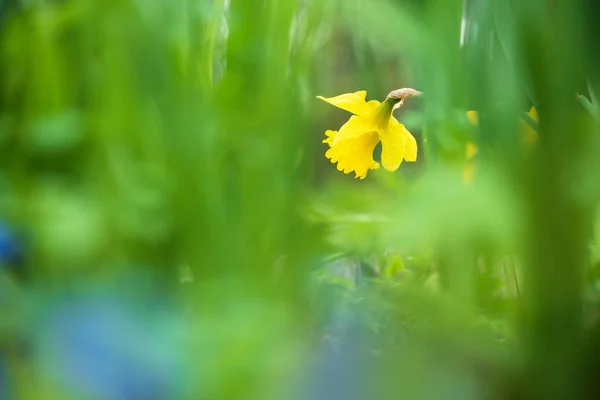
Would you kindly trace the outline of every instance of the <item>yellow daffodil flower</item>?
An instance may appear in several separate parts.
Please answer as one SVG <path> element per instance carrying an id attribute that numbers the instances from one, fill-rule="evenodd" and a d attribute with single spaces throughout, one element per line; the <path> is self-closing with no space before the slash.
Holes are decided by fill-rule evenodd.
<path id="1" fill-rule="evenodd" d="M 402 100 L 389 97 L 383 103 L 373 100 L 366 102 L 366 91 L 359 91 L 329 98 L 316 96 L 320 99 L 354 114 L 338 131 L 326 130 L 327 139 L 322 141 L 330 146 L 325 155 L 333 163 L 337 163 L 337 169 L 347 174 L 354 171 L 356 178 L 365 179 L 368 170 L 378 169 L 381 165 L 373 159 L 373 150 L 381 140 L 382 146 L 381 162 L 386 170 L 393 172 L 398 168 L 403 160 L 415 162 L 417 157 L 417 144 L 415 139 L 405 127 L 392 114 L 395 105 Z"/>
<path id="2" fill-rule="evenodd" d="M 472 160 L 479 150 L 473 142 L 468 142 L 466 146 L 466 158 L 467 164 L 463 170 L 463 181 L 468 182 L 472 180 L 475 172 L 475 166 Z M 522 139 L 525 146 L 529 148 L 538 140 L 538 132 L 528 124 L 525 120 L 521 119 L 520 121 L 522 132 Z M 474 111 L 467 111 L 467 117 L 473 125 L 478 126 L 479 120 L 478 112 Z M 535 107 L 532 106 L 528 114 L 531 118 L 537 122 L 539 122 L 539 116 Z"/>

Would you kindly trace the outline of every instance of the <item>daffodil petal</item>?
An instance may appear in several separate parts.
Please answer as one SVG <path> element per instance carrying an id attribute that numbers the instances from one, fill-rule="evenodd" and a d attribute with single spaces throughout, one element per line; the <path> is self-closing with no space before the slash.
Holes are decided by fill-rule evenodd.
<path id="1" fill-rule="evenodd" d="M 417 158 L 418 148 L 416 140 L 403 124 L 400 123 L 396 118 L 392 116 L 390 123 L 396 125 L 397 125 L 397 129 L 403 129 L 403 134 L 406 140 L 406 152 L 404 156 L 404 159 L 409 162 L 416 162 Z"/>
<path id="2" fill-rule="evenodd" d="M 385 169 L 391 172 L 395 171 L 400 165 L 406 154 L 406 146 L 407 140 L 405 134 L 406 130 L 402 124 L 390 123 L 386 128 L 381 130 L 379 134 L 382 144 L 382 164 Z"/>
<path id="3" fill-rule="evenodd" d="M 379 138 L 376 132 L 369 132 L 362 135 L 341 140 L 337 140 L 332 144 L 330 144 L 330 148 L 325 155 L 333 163 L 337 163 L 337 169 L 347 174 L 354 171 L 357 178 L 363 179 L 366 175 L 369 169 L 375 169 L 379 168 L 379 164 L 373 160 L 373 151 L 379 140 Z"/>
<path id="4" fill-rule="evenodd" d="M 354 115 L 340 128 L 339 132 L 334 141 L 351 138 L 362 135 L 369 132 L 376 132 L 380 130 L 382 126 L 390 125 L 389 124 L 391 120 L 393 108 L 390 102 L 386 102 L 382 103 L 374 102 L 378 104 L 372 111 L 364 115 Z"/>
<path id="5" fill-rule="evenodd" d="M 328 103 L 357 115 L 364 115 L 368 113 L 378 106 L 380 102 L 374 101 L 365 102 L 367 91 L 357 91 L 359 92 L 350 93 L 328 98 L 321 96 L 316 97 Z"/>
<path id="6" fill-rule="evenodd" d="M 411 162 L 415 162 L 417 161 L 417 157 L 418 149 L 416 140 L 409 131 L 405 129 L 406 148 L 406 152 L 404 157 L 406 161 Z"/>

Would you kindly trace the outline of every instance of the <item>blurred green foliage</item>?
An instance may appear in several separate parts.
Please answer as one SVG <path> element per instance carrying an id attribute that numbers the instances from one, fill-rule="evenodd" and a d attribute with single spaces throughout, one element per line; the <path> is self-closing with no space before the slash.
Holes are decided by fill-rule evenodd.
<path id="1" fill-rule="evenodd" d="M 323 399 L 327 398 L 500 399 L 594 398 L 600 357 L 600 181 L 599 104 L 597 7 L 593 1 L 541 0 L 421 0 L 0 0 L 0 399 Z M 422 99 L 412 99 L 394 114 L 417 138 L 420 154 L 416 165 L 403 164 L 396 173 L 375 170 L 362 182 L 340 173 L 325 159 L 324 130 L 339 128 L 348 116 L 314 99 L 367 89 L 369 99 L 383 100 L 390 90 L 411 86 L 424 92 Z M 539 140 L 530 152 L 522 148 L 518 120 L 532 105 L 539 111 Z M 467 184 L 462 179 L 467 142 L 478 144 L 475 179 Z M 467 121 L 467 109 L 480 112 L 477 128 Z"/>

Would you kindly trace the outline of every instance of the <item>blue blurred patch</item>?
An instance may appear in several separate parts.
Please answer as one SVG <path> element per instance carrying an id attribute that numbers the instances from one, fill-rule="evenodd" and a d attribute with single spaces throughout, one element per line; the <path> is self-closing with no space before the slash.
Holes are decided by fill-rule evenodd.
<path id="1" fill-rule="evenodd" d="M 21 253 L 21 248 L 17 239 L 12 230 L 4 223 L 0 220 L 0 265 L 9 262 L 14 261 L 20 257 Z"/>
<path id="2" fill-rule="evenodd" d="M 64 387 L 85 398 L 90 397 L 104 399 L 130 399 L 137 400 L 178 398 L 178 386 L 181 380 L 181 353 L 175 340 L 164 330 L 165 322 L 160 315 L 149 315 L 124 304 L 106 299 L 95 299 L 75 302 L 58 307 L 42 327 L 40 340 L 43 363 L 46 367 L 46 371 Z"/>
<path id="3" fill-rule="evenodd" d="M 366 337 L 357 322 L 347 317 L 334 317 L 330 327 L 326 330 L 330 339 L 323 342 L 321 347 L 317 350 L 315 362 L 311 366 L 300 400 L 320 400 L 335 399 L 358 400 L 370 398 L 367 394 L 367 384 L 369 371 L 367 355 Z"/>

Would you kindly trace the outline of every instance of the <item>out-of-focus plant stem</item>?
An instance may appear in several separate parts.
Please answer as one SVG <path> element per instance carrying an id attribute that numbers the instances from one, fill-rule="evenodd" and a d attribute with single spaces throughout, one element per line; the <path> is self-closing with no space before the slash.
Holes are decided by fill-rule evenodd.
<path id="1" fill-rule="evenodd" d="M 225 0 L 214 0 L 208 22 L 204 31 L 203 39 L 200 52 L 201 56 L 201 79 L 203 88 L 209 92 L 212 92 L 215 77 L 214 72 L 215 58 L 214 60 L 215 50 L 221 29 L 223 20 L 222 21 L 225 5 Z"/>

